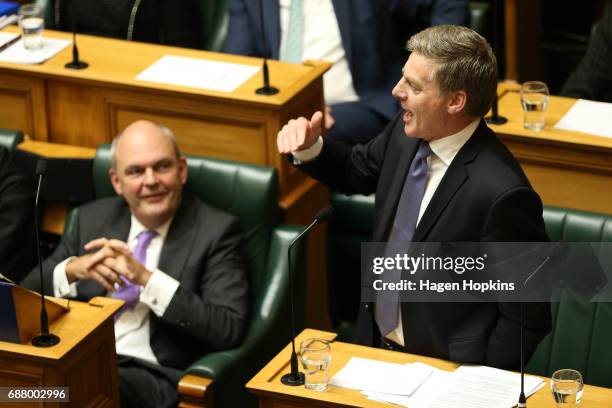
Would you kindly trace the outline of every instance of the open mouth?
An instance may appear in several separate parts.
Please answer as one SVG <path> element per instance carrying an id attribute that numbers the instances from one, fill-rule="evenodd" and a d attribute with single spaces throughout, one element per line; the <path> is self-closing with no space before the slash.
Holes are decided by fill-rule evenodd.
<path id="1" fill-rule="evenodd" d="M 407 110 L 406 109 L 403 115 L 403 120 L 405 123 L 409 122 L 413 115 L 411 111 Z"/>
<path id="2" fill-rule="evenodd" d="M 143 196 L 140 197 L 140 199 L 145 201 L 152 202 L 158 201 L 162 199 L 166 196 L 166 193 L 159 193 L 157 194 L 150 194 Z"/>

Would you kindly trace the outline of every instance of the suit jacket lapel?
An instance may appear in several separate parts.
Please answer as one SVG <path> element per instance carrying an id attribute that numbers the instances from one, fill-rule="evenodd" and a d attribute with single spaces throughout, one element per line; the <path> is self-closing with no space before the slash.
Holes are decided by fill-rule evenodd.
<path id="1" fill-rule="evenodd" d="M 180 279 L 189 255 L 194 238 L 195 231 L 194 224 L 196 217 L 194 213 L 195 209 L 195 204 L 192 198 L 184 193 L 183 200 L 172 222 L 165 240 L 158 266 L 160 270 L 180 281 Z"/>
<path id="2" fill-rule="evenodd" d="M 419 144 L 418 140 L 407 137 L 403 132 L 403 127 L 400 128 L 401 135 L 398 138 L 396 133 L 390 137 L 395 137 L 398 141 L 399 152 L 398 153 L 398 160 L 392 165 L 397 167 L 387 193 L 388 199 L 385 200 L 384 205 L 381 211 L 381 221 L 375 225 L 380 225 L 382 229 L 377 231 L 374 235 L 375 241 L 386 241 L 390 232 L 407 174 L 411 163 Z"/>
<path id="3" fill-rule="evenodd" d="M 443 177 L 417 227 L 412 241 L 423 241 L 425 237 L 442 213 L 456 192 L 469 177 L 466 168 L 466 164 L 474 160 L 483 142 L 484 131 L 481 127 L 485 126 L 482 120 L 480 124 L 474 133 L 466 143 L 460 150 Z"/>
<path id="4" fill-rule="evenodd" d="M 352 3 L 358 3 L 358 0 L 332 0 L 335 14 L 337 19 L 343 46 L 349 66 L 352 66 L 352 57 L 353 59 L 352 50 L 351 23 L 352 20 L 351 15 L 351 5 L 358 7 L 362 6 L 365 7 L 369 7 L 368 4 L 361 5 Z"/>

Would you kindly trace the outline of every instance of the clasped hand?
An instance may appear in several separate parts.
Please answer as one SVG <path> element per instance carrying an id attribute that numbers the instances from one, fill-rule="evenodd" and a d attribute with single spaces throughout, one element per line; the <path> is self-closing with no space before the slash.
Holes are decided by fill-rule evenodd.
<path id="1" fill-rule="evenodd" d="M 100 238 L 87 243 L 84 248 L 88 251 L 96 251 L 77 258 L 71 261 L 66 264 L 66 275 L 70 283 L 80 280 L 87 279 L 92 279 L 96 281 L 108 291 L 113 292 L 115 289 L 115 284 L 125 287 L 125 282 L 120 278 L 122 276 L 132 283 L 145 286 L 151 274 L 143 265 L 134 258 L 128 246 L 125 242 L 115 239 Z"/>

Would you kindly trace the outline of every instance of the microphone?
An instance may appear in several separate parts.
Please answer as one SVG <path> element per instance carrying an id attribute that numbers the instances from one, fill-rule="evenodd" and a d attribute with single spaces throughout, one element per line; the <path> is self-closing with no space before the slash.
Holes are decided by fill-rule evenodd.
<path id="1" fill-rule="evenodd" d="M 289 275 L 290 296 L 291 318 L 292 342 L 292 352 L 290 362 L 291 372 L 286 374 L 281 377 L 281 381 L 284 385 L 293 386 L 303 385 L 305 380 L 304 374 L 299 371 L 296 351 L 295 350 L 295 324 L 294 303 L 293 294 L 294 290 L 293 275 L 291 257 L 291 251 L 295 243 L 296 243 L 316 225 L 323 223 L 330 217 L 334 210 L 333 206 L 329 205 L 322 209 L 316 214 L 312 223 L 307 227 L 294 239 L 292 241 L 288 249 Z"/>
<path id="2" fill-rule="evenodd" d="M 269 74 L 267 62 L 267 57 L 268 51 L 266 45 L 265 30 L 263 12 L 263 5 L 262 0 L 259 0 L 260 23 L 261 27 L 262 46 L 263 62 L 262 70 L 263 76 L 263 86 L 255 90 L 256 94 L 269 96 L 277 94 L 279 91 L 278 89 L 270 85 L 269 80 Z"/>
<path id="3" fill-rule="evenodd" d="M 70 3 L 71 11 L 72 28 L 73 40 L 73 49 L 72 47 L 73 60 L 70 62 L 65 64 L 65 68 L 70 69 L 79 70 L 84 69 L 88 67 L 88 63 L 83 61 L 79 61 L 79 53 L 76 41 L 76 8 L 75 3 L 74 5 L 75 0 L 71 0 L 71 5 Z"/>
<path id="4" fill-rule="evenodd" d="M 490 117 L 485 118 L 486 122 L 490 124 L 499 125 L 503 124 L 507 122 L 507 118 L 499 115 L 498 110 L 498 98 L 497 91 L 492 105 L 492 113 Z M 498 39 L 498 20 L 499 16 L 498 7 L 498 0 L 494 0 L 493 3 L 494 10 L 493 15 L 493 49 L 496 56 L 499 54 Z"/>
<path id="5" fill-rule="evenodd" d="M 59 343 L 61 339 L 57 336 L 49 333 L 48 318 L 45 304 L 44 285 L 42 263 L 40 248 L 41 246 L 40 241 L 39 230 L 40 228 L 38 220 L 39 204 L 40 193 L 44 177 L 47 170 L 47 160 L 43 158 L 40 158 L 37 163 L 36 170 L 36 175 L 38 179 L 35 200 L 34 214 L 35 226 L 35 233 L 40 279 L 41 309 L 40 321 L 41 329 L 41 334 L 38 336 L 32 339 L 32 344 L 37 347 L 50 347 Z"/>

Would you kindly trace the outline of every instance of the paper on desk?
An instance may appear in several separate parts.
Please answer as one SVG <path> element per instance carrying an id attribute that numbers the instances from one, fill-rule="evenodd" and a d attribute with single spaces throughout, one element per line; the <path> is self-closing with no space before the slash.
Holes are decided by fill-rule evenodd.
<path id="1" fill-rule="evenodd" d="M 20 35 L 18 34 L 6 32 L 0 32 L 0 48 L 14 39 Z"/>
<path id="2" fill-rule="evenodd" d="M 555 126 L 555 128 L 566 130 L 582 132 L 600 136 L 608 137 L 612 138 L 612 126 L 610 126 L 610 119 L 612 116 L 612 103 L 598 102 L 583 99 L 579 99 L 572 107 L 559 121 Z"/>
<path id="3" fill-rule="evenodd" d="M 26 50 L 23 45 L 23 40 L 21 39 L 0 53 L 0 61 L 7 62 L 30 64 L 39 64 L 49 59 L 58 53 L 71 43 L 71 40 L 48 38 L 43 38 L 43 47 L 37 50 Z"/>
<path id="4" fill-rule="evenodd" d="M 228 92 L 233 91 L 261 69 L 256 66 L 238 64 L 170 55 L 165 55 L 136 76 L 137 80 L 147 81 Z"/>
<path id="5" fill-rule="evenodd" d="M 453 372 L 443 370 L 418 362 L 412 364 L 417 364 L 427 366 L 431 372 L 430 376 L 422 383 L 412 395 L 408 396 L 397 395 L 365 391 L 363 392 L 369 399 L 382 402 L 390 403 L 410 408 L 427 408 L 434 397 L 440 392 L 448 388 L 453 380 Z"/>
<path id="6" fill-rule="evenodd" d="M 384 362 L 362 358 L 352 357 L 349 361 L 331 380 L 331 384 L 339 387 L 355 389 L 364 391 L 403 395 L 411 395 L 432 372 L 431 368 L 426 365 L 406 365 Z"/>

